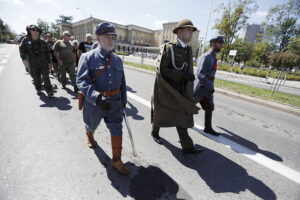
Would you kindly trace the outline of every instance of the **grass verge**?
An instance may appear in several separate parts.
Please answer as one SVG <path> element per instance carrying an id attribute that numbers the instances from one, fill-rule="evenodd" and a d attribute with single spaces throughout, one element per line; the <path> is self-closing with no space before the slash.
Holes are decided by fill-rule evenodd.
<path id="1" fill-rule="evenodd" d="M 257 88 L 250 86 L 238 83 L 236 83 L 219 79 L 215 79 L 215 87 L 225 89 L 242 94 L 267 100 L 277 101 L 282 103 L 289 104 L 295 106 L 300 107 L 300 97 L 295 95 L 288 94 L 280 92 L 274 92 L 273 96 L 271 96 L 271 91 L 266 89 Z"/>

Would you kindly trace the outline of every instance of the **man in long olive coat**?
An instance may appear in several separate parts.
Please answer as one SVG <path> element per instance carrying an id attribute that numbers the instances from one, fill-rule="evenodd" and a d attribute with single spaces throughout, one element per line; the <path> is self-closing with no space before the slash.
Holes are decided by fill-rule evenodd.
<path id="1" fill-rule="evenodd" d="M 159 131 L 160 127 L 176 127 L 182 148 L 182 153 L 197 154 L 203 151 L 195 148 L 194 144 L 187 131 L 187 128 L 191 128 L 194 126 L 193 115 L 198 113 L 199 108 L 193 103 L 193 82 L 195 79 L 193 72 L 192 51 L 191 47 L 187 43 L 191 41 L 193 33 L 197 29 L 189 19 L 182 19 L 177 25 L 173 31 L 173 33 L 177 35 L 177 39 L 175 41 L 164 44 L 158 59 L 156 77 L 152 99 L 152 107 L 151 111 L 152 117 L 152 138 L 158 143 L 163 143 L 159 135 Z"/>

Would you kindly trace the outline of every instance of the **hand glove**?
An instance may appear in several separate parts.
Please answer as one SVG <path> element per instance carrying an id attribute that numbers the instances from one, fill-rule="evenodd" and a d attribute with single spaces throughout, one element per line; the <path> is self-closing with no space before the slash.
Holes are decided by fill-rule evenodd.
<path id="1" fill-rule="evenodd" d="M 97 105 L 104 111 L 109 111 L 111 108 L 111 103 L 106 100 L 107 99 L 103 100 L 102 101 L 102 97 L 100 94 L 97 99 L 96 104 Z"/>
<path id="2" fill-rule="evenodd" d="M 183 72 L 182 75 L 182 77 L 184 80 L 193 81 L 195 80 L 195 76 L 192 74 L 188 72 Z"/>

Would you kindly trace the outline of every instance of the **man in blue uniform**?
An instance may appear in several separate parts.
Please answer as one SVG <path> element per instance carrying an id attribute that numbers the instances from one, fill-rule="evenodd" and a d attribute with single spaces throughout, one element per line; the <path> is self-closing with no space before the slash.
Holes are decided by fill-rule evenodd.
<path id="1" fill-rule="evenodd" d="M 102 23 L 97 26 L 95 31 L 96 37 L 101 47 L 92 50 L 82 55 L 79 61 L 77 79 L 77 86 L 84 96 L 83 109 L 83 117 L 86 127 L 86 132 L 88 140 L 88 147 L 93 148 L 96 143 L 93 136 L 94 133 L 101 120 L 103 119 L 111 134 L 112 152 L 112 159 L 111 164 L 118 172 L 124 175 L 128 175 L 129 171 L 121 161 L 122 141 L 122 130 L 123 110 L 127 104 L 126 85 L 122 60 L 117 55 L 112 53 L 116 38 L 116 34 L 114 25 L 107 23 Z"/>
<path id="2" fill-rule="evenodd" d="M 211 49 L 200 57 L 197 66 L 197 77 L 195 81 L 194 98 L 194 102 L 198 104 L 198 101 L 205 112 L 205 125 L 204 132 L 217 136 L 219 135 L 212 127 L 212 113 L 214 109 L 214 102 L 213 98 L 214 88 L 214 81 L 217 68 L 217 63 L 216 54 L 221 51 L 224 41 L 224 36 L 218 36 L 211 39 L 210 42 Z"/>

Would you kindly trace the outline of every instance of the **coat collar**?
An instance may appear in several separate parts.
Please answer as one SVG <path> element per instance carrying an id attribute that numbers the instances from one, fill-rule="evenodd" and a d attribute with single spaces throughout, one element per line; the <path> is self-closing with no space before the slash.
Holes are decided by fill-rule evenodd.
<path id="1" fill-rule="evenodd" d="M 189 45 L 185 44 L 178 38 L 173 42 L 174 45 L 178 47 L 181 47 L 181 48 L 189 48 Z M 185 46 L 182 45 L 183 43 Z M 178 40 L 179 39 L 179 40 Z M 179 40 L 180 40 L 180 41 Z M 181 42 L 180 41 L 181 41 Z M 182 43 L 181 42 L 182 42 Z"/>
<path id="2" fill-rule="evenodd" d="M 108 59 L 111 55 L 112 57 L 112 51 L 108 52 L 106 52 L 103 48 L 99 47 L 100 48 L 96 48 L 97 54 L 103 59 Z"/>
<path id="3" fill-rule="evenodd" d="M 186 48 L 188 45 L 184 43 L 181 39 L 177 38 L 177 42 L 182 46 L 180 47 Z"/>

